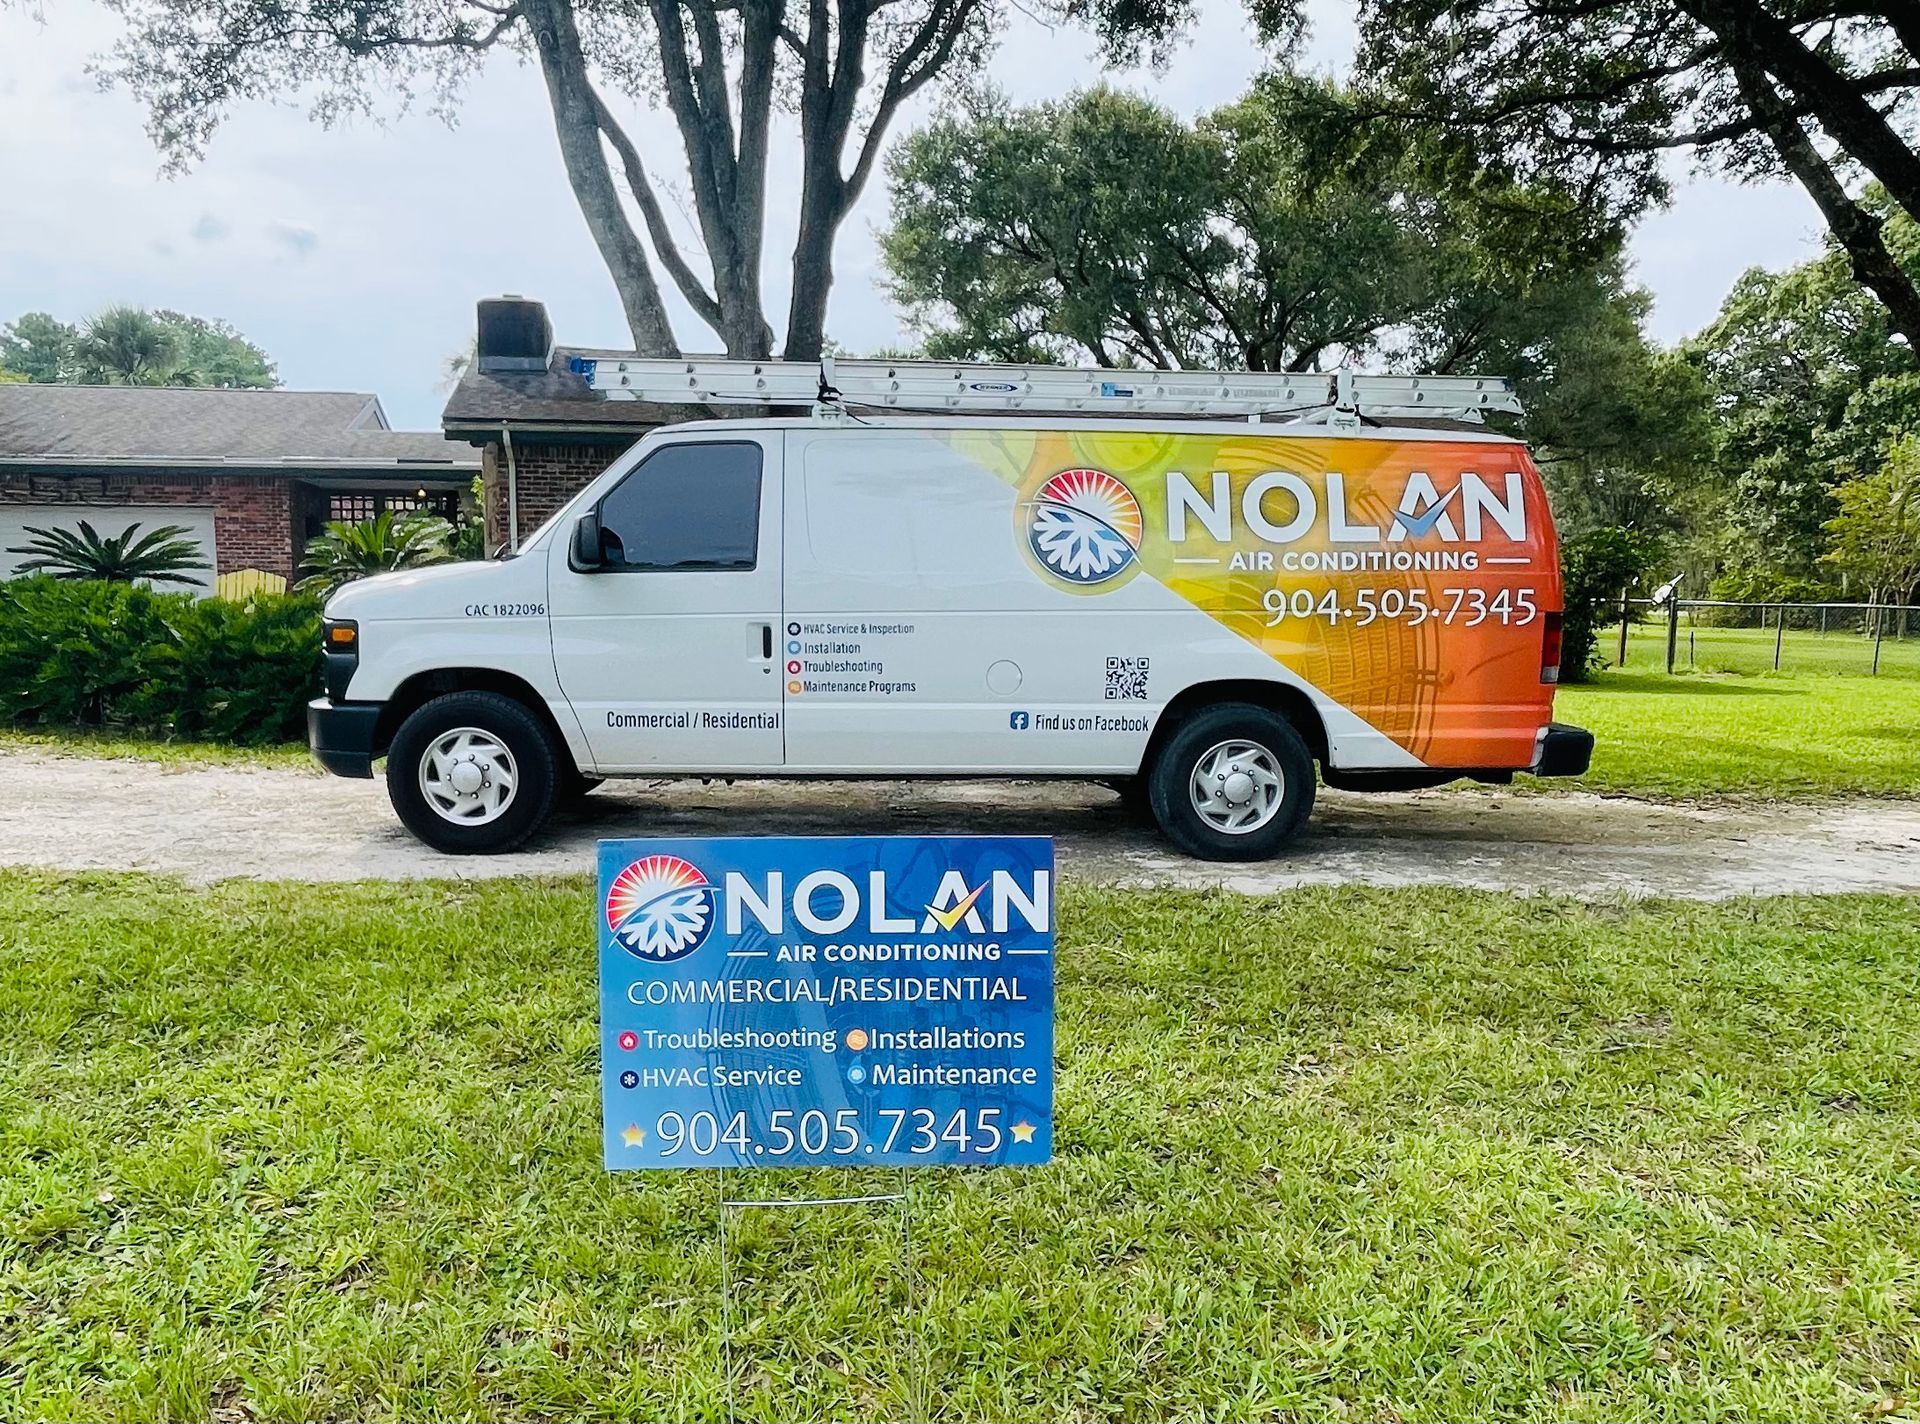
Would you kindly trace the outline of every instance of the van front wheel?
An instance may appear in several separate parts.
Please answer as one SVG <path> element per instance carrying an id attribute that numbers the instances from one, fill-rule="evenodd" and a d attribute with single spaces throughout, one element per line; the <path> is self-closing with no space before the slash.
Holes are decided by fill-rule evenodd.
<path id="1" fill-rule="evenodd" d="M 544 726 L 530 710 L 514 699 L 492 692 L 456 692 L 431 699 L 407 717 L 394 737 L 387 758 L 388 795 L 400 819 L 415 836 L 438 850 L 457 854 L 492 854 L 517 847 L 548 818 L 560 781 L 554 749 Z"/>
<path id="2" fill-rule="evenodd" d="M 1209 708 L 1184 721 L 1160 750 L 1149 773 L 1149 798 L 1155 820 L 1174 845 L 1197 858 L 1222 861 L 1251 861 L 1269 858 L 1301 831 L 1314 804 L 1315 782 L 1312 758 L 1300 736 L 1283 716 L 1253 704 L 1229 703 Z"/>

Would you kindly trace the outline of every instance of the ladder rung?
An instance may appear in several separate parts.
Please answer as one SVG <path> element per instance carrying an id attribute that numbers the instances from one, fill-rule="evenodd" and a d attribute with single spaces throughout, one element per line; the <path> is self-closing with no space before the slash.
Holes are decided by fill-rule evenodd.
<path id="1" fill-rule="evenodd" d="M 594 390 L 611 399 L 643 399 L 662 403 L 812 405 L 825 397 L 853 405 L 956 412 L 1069 411 L 1116 415 L 1156 414 L 1246 416 L 1298 413 L 1328 408 L 1378 415 L 1475 415 L 1490 410 L 1521 413 L 1510 382 L 1503 378 L 1335 373 L 1278 374 L 1234 372 L 1094 369 L 1029 365 L 824 359 L 819 363 L 693 358 L 655 359 L 614 351 L 590 351 L 574 355 L 571 366 Z"/>

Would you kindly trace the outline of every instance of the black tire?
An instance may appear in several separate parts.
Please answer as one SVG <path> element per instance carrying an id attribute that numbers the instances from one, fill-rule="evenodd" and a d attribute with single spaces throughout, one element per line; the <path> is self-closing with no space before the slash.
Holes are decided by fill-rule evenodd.
<path id="1" fill-rule="evenodd" d="M 390 800 L 400 819 L 415 836 L 436 849 L 453 854 L 492 854 L 509 850 L 523 842 L 546 821 L 552 809 L 560 782 L 560 760 L 544 725 L 535 713 L 513 698 L 490 692 L 457 692 L 433 698 L 405 718 L 388 751 L 386 777 Z M 461 729 L 473 729 L 505 749 L 515 784 L 506 802 L 488 818 L 464 824 L 437 810 L 422 782 L 424 760 L 440 740 Z M 474 795 L 481 796 L 495 784 L 488 780 Z M 451 781 L 446 783 L 448 798 L 459 794 Z"/>
<path id="2" fill-rule="evenodd" d="M 1204 709 L 1183 720 L 1159 749 L 1146 775 L 1154 820 L 1176 847 L 1197 858 L 1220 861 L 1253 861 L 1269 858 L 1299 834 L 1311 813 L 1315 792 L 1314 764 L 1305 744 L 1286 717 L 1252 704 L 1225 703 Z M 1203 761 L 1233 743 L 1245 744 L 1265 754 L 1265 766 L 1251 755 L 1221 764 L 1221 775 L 1237 764 L 1258 773 L 1277 772 L 1278 785 L 1269 801 L 1265 784 L 1256 783 L 1249 792 L 1250 818 L 1266 817 L 1247 831 L 1228 831 L 1210 821 L 1196 804 L 1191 785 Z M 1239 814 L 1230 802 L 1221 804 L 1220 816 Z"/>

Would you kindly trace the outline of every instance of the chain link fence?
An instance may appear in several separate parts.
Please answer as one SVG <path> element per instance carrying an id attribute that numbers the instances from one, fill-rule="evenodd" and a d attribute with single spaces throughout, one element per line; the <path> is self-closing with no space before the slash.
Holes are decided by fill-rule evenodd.
<path id="1" fill-rule="evenodd" d="M 1678 598 L 1657 604 L 1649 599 L 1623 599 L 1615 624 L 1600 644 L 1609 664 L 1636 670 L 1746 673 L 1797 672 L 1842 675 L 1920 677 L 1920 606 L 1847 603 L 1758 603 Z"/>

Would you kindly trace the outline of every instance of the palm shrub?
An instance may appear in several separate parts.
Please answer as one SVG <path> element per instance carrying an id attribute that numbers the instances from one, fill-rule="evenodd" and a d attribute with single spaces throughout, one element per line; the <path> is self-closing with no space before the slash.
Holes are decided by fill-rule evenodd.
<path id="1" fill-rule="evenodd" d="M 18 725 L 95 728 L 129 721 L 134 699 L 149 700 L 156 684 L 171 683 L 177 670 L 178 640 L 162 612 L 168 598 L 191 603 L 191 595 L 161 595 L 133 585 L 102 581 L 64 581 L 43 575 L 0 583 L 0 693 L 7 722 Z"/>
<path id="2" fill-rule="evenodd" d="M 107 728 L 151 735 L 222 740 L 251 745 L 297 739 L 303 734 L 306 701 L 318 688 L 321 604 L 306 594 L 258 594 L 238 603 L 103 581 L 62 581 L 42 575 L 0 584 L 0 719 L 19 726 Z"/>
<path id="3" fill-rule="evenodd" d="M 324 598 L 349 582 L 376 574 L 433 565 L 452 561 L 453 528 L 444 518 L 418 511 L 397 519 L 392 511 L 384 511 L 372 519 L 355 523 L 336 520 L 326 525 L 325 531 L 307 544 L 304 565 L 313 571 L 295 585 L 297 591 L 315 593 Z"/>
<path id="4" fill-rule="evenodd" d="M 307 699 L 316 695 L 321 643 L 321 604 L 312 594 L 254 593 L 243 601 L 201 599 L 169 604 L 168 624 L 176 640 L 177 663 L 161 697 L 150 704 L 138 695 L 129 704 L 130 714 L 143 726 L 178 737 L 248 744 L 304 740 Z"/>
<path id="5" fill-rule="evenodd" d="M 47 572 L 57 579 L 131 583 L 142 580 L 152 583 L 202 584 L 183 571 L 206 567 L 203 551 L 184 526 L 163 525 L 139 536 L 140 523 L 132 523 L 118 536 L 102 537 L 87 520 L 80 520 L 76 530 L 26 526 L 25 532 L 34 537 L 25 544 L 8 548 L 7 553 L 30 555 L 17 566 L 20 573 Z"/>
<path id="6" fill-rule="evenodd" d="M 74 353 L 85 381 L 100 384 L 163 386 L 190 386 L 199 384 L 193 372 L 184 366 L 181 333 L 154 313 L 135 307 L 117 304 L 102 311 L 86 322 L 74 342 Z"/>

